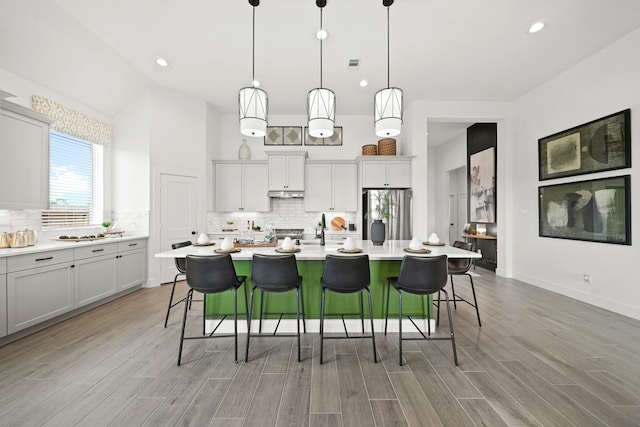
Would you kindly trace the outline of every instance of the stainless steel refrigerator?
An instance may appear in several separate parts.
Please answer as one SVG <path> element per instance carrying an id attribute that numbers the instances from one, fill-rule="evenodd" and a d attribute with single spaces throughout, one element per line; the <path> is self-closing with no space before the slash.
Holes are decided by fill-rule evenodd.
<path id="1" fill-rule="evenodd" d="M 412 239 L 412 190 L 408 189 L 399 190 L 393 189 L 371 189 L 363 191 L 362 197 L 363 215 L 363 240 L 370 240 L 371 225 L 375 219 L 381 219 L 386 225 L 386 240 L 408 240 Z"/>

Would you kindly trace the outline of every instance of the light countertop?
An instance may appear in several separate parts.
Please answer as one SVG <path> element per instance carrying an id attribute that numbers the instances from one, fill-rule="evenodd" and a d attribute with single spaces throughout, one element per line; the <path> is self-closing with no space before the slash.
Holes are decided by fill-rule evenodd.
<path id="1" fill-rule="evenodd" d="M 129 235 L 131 236 L 115 237 L 109 237 L 97 240 L 76 242 L 70 241 L 62 241 L 52 240 L 41 237 L 36 245 L 22 248 L 6 248 L 0 249 L 0 257 L 5 257 L 28 254 L 41 252 L 45 251 L 67 249 L 72 249 L 87 246 L 97 245 L 109 243 L 115 243 L 139 239 L 149 237 L 146 235 Z"/>
<path id="2" fill-rule="evenodd" d="M 355 240 L 355 248 L 361 248 L 362 252 L 354 255 L 368 254 L 371 260 L 401 260 L 405 255 L 432 256 L 444 254 L 452 258 L 481 258 L 480 254 L 448 246 L 422 246 L 426 249 L 430 249 L 430 253 L 421 255 L 407 252 L 404 249 L 409 247 L 410 240 L 399 240 L 385 241 L 382 246 L 373 245 L 370 240 Z M 300 260 L 324 260 L 327 254 L 351 255 L 338 252 L 342 245 L 335 241 L 328 241 L 325 246 L 320 246 L 318 240 L 308 244 L 303 244 L 295 247 L 300 248 L 300 252 L 295 253 L 296 258 Z M 190 246 L 158 253 L 154 256 L 161 258 L 181 258 L 187 255 L 216 255 L 215 249 L 219 248 L 219 244 L 211 246 Z M 254 253 L 272 255 L 279 254 L 274 247 L 262 247 L 258 248 L 243 248 L 238 252 L 230 254 L 234 260 L 251 260 Z M 277 242 L 279 248 L 282 242 Z"/>

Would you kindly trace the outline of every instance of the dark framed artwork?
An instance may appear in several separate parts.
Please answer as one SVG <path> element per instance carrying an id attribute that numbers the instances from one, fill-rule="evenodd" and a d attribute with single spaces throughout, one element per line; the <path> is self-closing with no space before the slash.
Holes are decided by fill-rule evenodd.
<path id="1" fill-rule="evenodd" d="M 469 160 L 469 169 L 470 173 L 469 180 L 469 222 L 494 223 L 496 215 L 495 198 L 496 183 L 495 172 L 495 147 L 491 147 L 470 155 Z"/>
<path id="2" fill-rule="evenodd" d="M 543 138 L 539 139 L 539 180 L 544 180 L 556 178 L 631 167 L 631 141 L 630 108 L 622 111 Z"/>
<path id="3" fill-rule="evenodd" d="M 305 127 L 304 130 L 305 137 L 304 144 L 308 146 L 342 146 L 342 135 L 343 137 L 342 127 L 334 127 L 334 132 L 332 136 L 327 138 L 317 138 L 309 135 L 308 128 L 309 127 Z"/>
<path id="4" fill-rule="evenodd" d="M 566 183 L 539 187 L 539 236 L 629 245 L 631 244 L 631 230 L 630 175 L 621 176 Z"/>
<path id="5" fill-rule="evenodd" d="M 268 126 L 266 135 L 264 138 L 264 145 L 282 145 L 289 146 L 302 145 L 302 126 Z"/>

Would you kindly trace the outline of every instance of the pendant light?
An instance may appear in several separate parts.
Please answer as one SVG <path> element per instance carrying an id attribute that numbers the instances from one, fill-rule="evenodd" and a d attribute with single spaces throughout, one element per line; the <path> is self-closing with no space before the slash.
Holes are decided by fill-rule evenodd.
<path id="1" fill-rule="evenodd" d="M 333 91 L 322 87 L 322 58 L 323 37 L 320 37 L 320 87 L 312 90 L 308 94 L 307 102 L 308 124 L 309 135 L 318 138 L 327 138 L 332 136 L 334 132 L 335 112 L 335 95 Z M 322 17 L 323 7 L 326 6 L 326 0 L 316 0 L 316 4 L 320 10 L 320 30 L 323 30 L 323 24 Z"/>
<path id="2" fill-rule="evenodd" d="M 268 112 L 268 98 L 267 93 L 263 90 L 258 88 L 259 84 L 255 79 L 255 9 L 259 4 L 259 0 L 248 0 L 249 4 L 253 7 L 252 49 L 252 83 L 251 87 L 245 87 L 239 90 L 239 106 L 240 130 L 243 135 L 255 137 L 262 137 L 266 135 Z"/>
<path id="3" fill-rule="evenodd" d="M 381 90 L 376 93 L 374 99 L 374 112 L 375 132 L 378 137 L 392 137 L 400 134 L 401 130 L 403 111 L 403 93 L 402 89 L 390 86 L 389 82 L 390 68 L 389 16 L 389 9 L 394 0 L 383 0 L 383 4 L 387 9 L 387 88 Z"/>

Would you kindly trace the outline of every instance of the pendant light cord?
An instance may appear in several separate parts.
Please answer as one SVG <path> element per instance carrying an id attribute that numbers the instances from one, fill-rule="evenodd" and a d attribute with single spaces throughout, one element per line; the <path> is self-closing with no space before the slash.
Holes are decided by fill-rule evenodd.
<path id="1" fill-rule="evenodd" d="M 255 87 L 255 5 L 253 8 L 252 33 L 252 87 Z"/>
<path id="2" fill-rule="evenodd" d="M 323 40 L 324 39 L 320 38 L 320 88 L 322 88 L 323 84 Z M 323 9 L 321 6 L 320 11 L 320 29 L 322 32 L 323 28 Z"/>
<path id="3" fill-rule="evenodd" d="M 390 88 L 390 33 L 389 26 L 390 28 L 389 21 L 390 23 L 389 16 L 389 12 L 390 6 L 387 6 L 387 76 L 388 74 L 387 83 L 387 88 Z"/>

